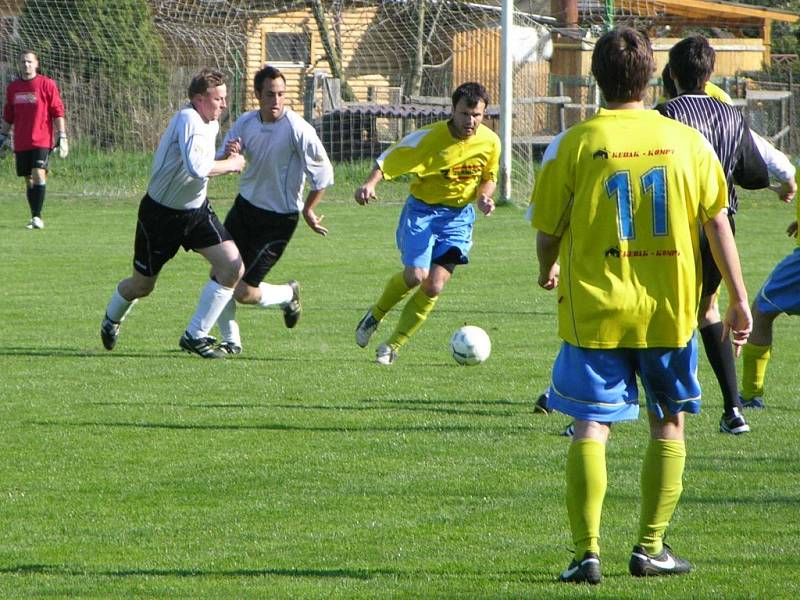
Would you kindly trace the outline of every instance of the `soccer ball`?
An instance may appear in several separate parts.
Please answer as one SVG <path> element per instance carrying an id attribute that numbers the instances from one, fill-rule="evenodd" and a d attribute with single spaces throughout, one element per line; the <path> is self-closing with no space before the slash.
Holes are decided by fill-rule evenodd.
<path id="1" fill-rule="evenodd" d="M 489 356 L 491 352 L 491 342 L 487 333 L 479 327 L 470 325 L 465 325 L 457 330 L 450 339 L 450 347 L 451 353 L 456 362 L 462 365 L 476 365 L 485 361 Z"/>

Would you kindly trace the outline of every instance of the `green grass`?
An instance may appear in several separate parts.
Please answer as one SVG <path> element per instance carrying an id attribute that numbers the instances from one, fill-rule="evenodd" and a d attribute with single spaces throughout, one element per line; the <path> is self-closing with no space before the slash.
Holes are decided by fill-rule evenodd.
<path id="1" fill-rule="evenodd" d="M 280 312 L 240 308 L 245 354 L 225 361 L 205 361 L 179 352 L 177 344 L 208 272 L 199 256 L 180 253 L 165 269 L 154 294 L 136 305 L 112 354 L 102 349 L 98 333 L 100 317 L 116 282 L 129 273 L 139 190 L 127 179 L 115 195 L 81 193 L 111 185 L 111 171 L 91 164 L 85 180 L 53 171 L 42 231 L 26 231 L 27 206 L 8 172 L 0 178 L 0 250 L 4 256 L 0 297 L 0 441 L 0 598 L 629 598 L 788 598 L 797 595 L 798 481 L 798 379 L 800 320 L 782 316 L 777 322 L 774 358 L 769 370 L 768 410 L 747 412 L 754 433 L 736 438 L 716 433 L 722 402 L 705 360 L 700 361 L 706 411 L 690 420 L 685 492 L 670 529 L 670 541 L 697 569 L 687 577 L 638 581 L 627 575 L 627 560 L 637 529 L 639 469 L 647 437 L 645 419 L 616 427 L 608 450 L 609 486 L 603 521 L 604 584 L 594 590 L 553 583 L 571 557 L 563 494 L 563 470 L 567 441 L 557 435 L 568 420 L 562 416 L 534 417 L 531 402 L 546 385 L 557 345 L 554 296 L 537 288 L 533 236 L 517 206 L 502 207 L 490 219 L 479 218 L 472 264 L 458 271 L 428 322 L 391 368 L 379 368 L 353 341 L 353 327 L 398 264 L 392 236 L 404 187 L 381 187 L 381 203 L 359 208 L 348 198 L 367 170 L 343 175 L 321 210 L 331 234 L 323 239 L 301 226 L 271 280 L 300 279 L 305 312 L 297 330 L 284 329 Z M 794 213 L 764 193 L 746 195 L 737 224 L 746 277 L 752 295 L 774 264 L 793 247 L 782 231 Z M 477 368 L 458 367 L 446 352 L 449 335 L 465 321 L 484 327 L 493 339 L 493 357 Z M 222 215 L 232 199 L 233 179 L 213 182 L 212 198 Z M 392 313 L 378 334 L 389 331 L 397 316 Z"/>

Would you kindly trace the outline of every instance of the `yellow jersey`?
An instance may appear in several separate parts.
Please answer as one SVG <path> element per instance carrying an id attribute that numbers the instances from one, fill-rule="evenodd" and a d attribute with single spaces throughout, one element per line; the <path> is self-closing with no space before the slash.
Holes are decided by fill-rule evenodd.
<path id="1" fill-rule="evenodd" d="M 705 94 L 722 102 L 728 104 L 733 104 L 732 98 L 723 89 L 712 83 L 709 80 L 705 85 L 704 90 Z"/>
<path id="2" fill-rule="evenodd" d="M 722 102 L 728 104 L 733 104 L 732 98 L 723 89 L 709 81 L 705 83 L 704 92 L 705 94 Z M 666 103 L 669 99 L 663 95 L 657 99 L 656 106 Z"/>
<path id="3" fill-rule="evenodd" d="M 686 346 L 696 327 L 701 284 L 698 242 L 699 224 L 713 217 L 728 204 L 725 175 L 712 147 L 697 130 L 649 110 L 601 110 L 593 117 L 560 134 L 547 148 L 532 196 L 534 228 L 561 238 L 559 253 L 560 275 L 558 290 L 559 336 L 572 345 L 589 348 L 674 348 Z"/>
<path id="4" fill-rule="evenodd" d="M 424 127 L 408 135 L 380 155 L 376 161 L 386 180 L 405 174 L 413 174 L 414 178 L 410 185 L 410 193 L 416 198 L 428 204 L 439 204 L 455 207 L 464 206 L 473 200 L 479 184 L 488 181 L 496 181 L 499 168 L 500 138 L 490 129 L 481 123 L 472 136 L 459 140 L 451 135 L 446 121 L 440 121 Z"/>

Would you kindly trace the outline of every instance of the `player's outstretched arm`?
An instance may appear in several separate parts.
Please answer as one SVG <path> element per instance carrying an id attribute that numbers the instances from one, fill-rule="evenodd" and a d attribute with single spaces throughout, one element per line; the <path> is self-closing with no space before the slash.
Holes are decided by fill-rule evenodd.
<path id="1" fill-rule="evenodd" d="M 377 185 L 383 178 L 383 173 L 379 166 L 376 165 L 373 169 L 364 183 L 354 192 L 354 198 L 359 205 L 367 205 L 371 199 L 376 198 L 375 190 Z"/>
<path id="2" fill-rule="evenodd" d="M 762 137 L 751 129 L 750 131 L 752 139 L 758 151 L 761 155 L 771 176 L 777 179 L 779 183 L 770 185 L 770 189 L 775 192 L 782 201 L 789 203 L 794 197 L 797 191 L 797 185 L 795 179 L 796 170 L 787 156 Z"/>
<path id="3" fill-rule="evenodd" d="M 213 161 L 213 165 L 207 176 L 211 177 L 233 173 L 239 173 L 244 169 L 246 162 L 244 156 L 240 154 L 231 154 L 230 156 L 224 159 Z"/>
<path id="4" fill-rule="evenodd" d="M 746 342 L 752 328 L 752 317 L 748 301 L 746 288 L 743 280 L 739 258 L 727 215 L 721 210 L 718 214 L 703 225 L 716 263 L 721 273 L 728 292 L 729 304 L 723 324 L 723 337 L 733 334 L 732 342 L 736 349 L 736 356 L 740 354 L 741 348 Z"/>
<path id="5" fill-rule="evenodd" d="M 558 257 L 561 238 L 538 231 L 537 234 L 537 256 L 539 264 L 539 269 L 538 284 L 543 288 L 547 290 L 551 290 L 557 287 L 559 281 L 560 269 L 557 261 Z"/>

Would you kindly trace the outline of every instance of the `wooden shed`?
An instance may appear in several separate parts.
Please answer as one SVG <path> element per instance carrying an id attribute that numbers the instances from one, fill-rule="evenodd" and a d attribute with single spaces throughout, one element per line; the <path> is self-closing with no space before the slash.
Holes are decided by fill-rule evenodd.
<path id="1" fill-rule="evenodd" d="M 287 102 L 294 110 L 302 112 L 302 103 L 307 79 L 317 73 L 330 74 L 320 33 L 310 8 L 306 8 L 261 18 L 249 32 L 246 51 L 246 80 L 252 82 L 254 74 L 266 63 L 279 68 L 287 79 Z M 366 101 L 374 87 L 390 87 L 397 78 L 396 68 L 387 68 L 380 74 L 369 74 L 361 76 L 348 77 L 348 82 L 358 98 Z M 365 35 L 378 12 L 378 6 L 354 8 L 343 12 L 341 27 L 351 31 L 358 31 Z M 342 64 L 346 70 L 358 51 L 358 46 L 348 42 L 342 48 Z M 246 108 L 257 106 L 252 89 L 248 86 Z M 348 38 L 358 40 L 360 36 Z"/>
<path id="2" fill-rule="evenodd" d="M 717 55 L 715 77 L 733 76 L 742 71 L 762 70 L 763 66 L 771 64 L 771 34 L 773 21 L 792 23 L 800 22 L 800 16 L 794 13 L 750 5 L 712 0 L 659 0 L 655 3 L 632 0 L 616 0 L 616 7 L 647 19 L 651 24 L 650 31 L 658 72 L 668 62 L 668 50 L 681 39 L 683 30 L 695 27 L 705 27 L 711 22 L 716 27 L 734 32 L 735 38 L 708 38 Z M 590 62 L 593 44 L 574 40 L 567 36 L 556 42 L 551 63 L 551 74 L 565 76 L 589 76 Z M 744 37 L 740 32 L 748 29 L 754 29 L 760 32 L 759 37 Z M 657 37 L 657 33 L 668 28 L 674 37 Z"/>

